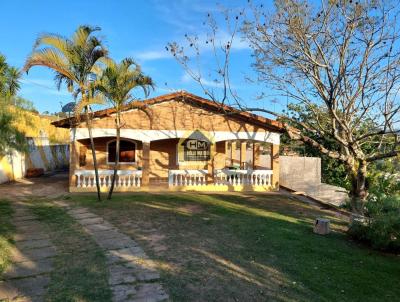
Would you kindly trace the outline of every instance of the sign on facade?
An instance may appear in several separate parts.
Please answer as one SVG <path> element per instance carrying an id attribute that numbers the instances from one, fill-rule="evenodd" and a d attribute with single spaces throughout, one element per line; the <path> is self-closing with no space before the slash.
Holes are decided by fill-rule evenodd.
<path id="1" fill-rule="evenodd" d="M 198 130 L 195 130 L 180 140 L 178 150 L 179 154 L 179 158 L 182 162 L 182 160 L 192 162 L 200 162 L 209 161 L 211 158 L 211 150 L 213 146 L 212 142 L 208 136 L 204 133 Z"/>

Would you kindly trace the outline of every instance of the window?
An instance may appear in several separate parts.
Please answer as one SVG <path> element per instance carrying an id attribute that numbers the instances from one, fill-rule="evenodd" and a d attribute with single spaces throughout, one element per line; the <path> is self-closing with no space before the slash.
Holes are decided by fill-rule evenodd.
<path id="1" fill-rule="evenodd" d="M 79 151 L 79 166 L 81 167 L 86 165 L 86 157 L 87 147 L 85 146 L 80 146 Z"/>
<path id="2" fill-rule="evenodd" d="M 133 142 L 125 140 L 121 140 L 120 143 L 119 162 L 122 163 L 133 163 L 135 162 L 136 148 L 136 144 Z M 108 163 L 114 163 L 115 161 L 116 149 L 116 142 L 115 140 L 108 143 Z"/>

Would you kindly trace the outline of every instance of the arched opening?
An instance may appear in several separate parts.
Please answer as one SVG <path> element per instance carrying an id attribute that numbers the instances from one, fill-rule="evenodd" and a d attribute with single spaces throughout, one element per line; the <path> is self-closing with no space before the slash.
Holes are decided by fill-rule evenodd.
<path id="1" fill-rule="evenodd" d="M 136 161 L 136 153 L 137 147 L 135 142 L 127 140 L 121 140 L 120 143 L 119 159 L 119 163 L 125 164 L 130 163 L 135 163 Z M 116 140 L 114 140 L 107 143 L 107 162 L 108 164 L 115 163 L 116 153 Z"/>

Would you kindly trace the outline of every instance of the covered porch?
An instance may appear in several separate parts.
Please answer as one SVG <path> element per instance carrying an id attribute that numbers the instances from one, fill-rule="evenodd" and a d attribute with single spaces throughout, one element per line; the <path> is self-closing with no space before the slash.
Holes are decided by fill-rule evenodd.
<path id="1" fill-rule="evenodd" d="M 279 188 L 279 134 L 270 132 L 249 132 L 245 131 L 233 132 L 222 131 L 206 132 L 201 131 L 142 130 L 122 129 L 120 159 L 115 186 L 115 191 L 119 192 L 140 191 L 203 191 L 216 192 L 239 191 L 270 191 Z M 87 129 L 78 129 L 71 130 L 71 141 L 70 192 L 96 192 L 95 176 L 89 142 L 87 135 Z M 107 192 L 111 184 L 114 163 L 112 153 L 115 157 L 115 132 L 111 129 L 94 129 L 95 144 L 99 170 L 100 185 L 103 192 Z M 195 145 L 195 149 L 190 149 L 189 143 Z"/>

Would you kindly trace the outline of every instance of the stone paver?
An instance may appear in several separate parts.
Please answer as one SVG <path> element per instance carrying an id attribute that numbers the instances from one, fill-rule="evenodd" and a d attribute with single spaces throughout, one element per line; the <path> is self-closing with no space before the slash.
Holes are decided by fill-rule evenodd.
<path id="1" fill-rule="evenodd" d="M 41 275 L 36 277 L 19 279 L 12 279 L 5 282 L 0 282 L 0 287 L 1 299 L 5 299 L 21 301 L 42 301 L 42 298 L 46 291 L 46 287 L 50 280 L 49 276 L 45 275 Z"/>
<path id="2" fill-rule="evenodd" d="M 16 263 L 21 262 L 25 262 L 31 260 L 38 260 L 45 259 L 50 257 L 54 257 L 56 254 L 56 249 L 52 246 L 46 246 L 46 247 L 27 250 L 23 252 L 20 250 L 16 248 L 12 250 L 12 257 L 14 262 Z"/>
<path id="3" fill-rule="evenodd" d="M 15 246 L 11 252 L 11 257 L 12 263 L 4 273 L 3 277 L 4 281 L 0 281 L 0 301 L 43 301 L 43 297 L 46 292 L 49 281 L 50 281 L 49 274 L 52 270 L 53 257 L 56 255 L 56 250 L 50 241 L 40 222 L 38 222 L 36 216 L 34 216 L 28 206 L 22 202 L 13 202 L 14 211 L 13 222 L 16 228 Z"/>
<path id="4" fill-rule="evenodd" d="M 34 240 L 28 239 L 30 240 L 20 241 L 16 243 L 16 247 L 20 250 L 28 250 L 38 248 L 52 247 L 52 244 L 49 239 L 38 239 Z"/>
<path id="5" fill-rule="evenodd" d="M 70 207 L 67 203 L 60 201 L 54 203 L 64 208 L 84 229 L 88 233 L 93 237 L 95 241 L 105 252 L 109 269 L 109 284 L 113 292 L 113 302 L 144 301 L 149 302 L 165 301 L 170 298 L 159 282 L 160 276 L 153 261 L 149 258 L 138 244 L 128 236 L 124 235 L 113 225 L 97 215 L 93 214 L 87 209 L 82 207 L 74 208 Z"/>

